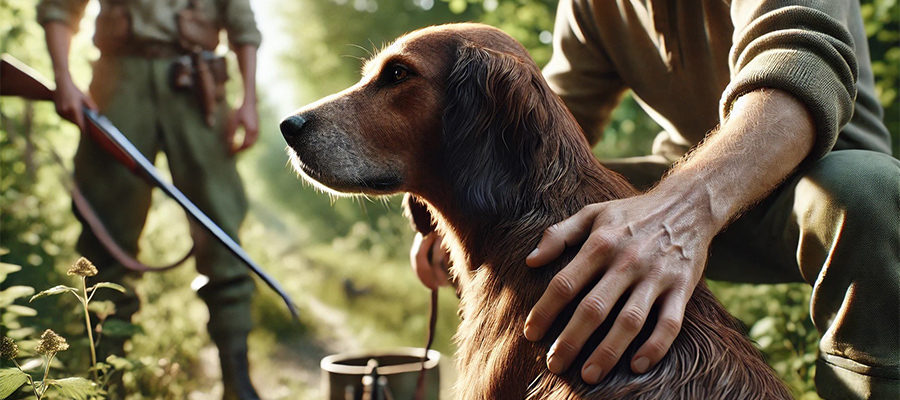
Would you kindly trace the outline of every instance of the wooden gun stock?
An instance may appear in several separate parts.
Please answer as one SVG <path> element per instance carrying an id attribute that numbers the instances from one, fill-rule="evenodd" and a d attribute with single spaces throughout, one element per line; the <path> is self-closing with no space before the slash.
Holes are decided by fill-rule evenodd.
<path id="1" fill-rule="evenodd" d="M 45 101 L 53 101 L 54 92 L 46 81 L 39 73 L 8 54 L 3 54 L 0 58 L 0 96 L 11 96 L 23 98 L 28 100 Z M 106 151 L 114 157 L 118 162 L 137 175 L 145 178 L 138 169 L 134 160 L 125 153 L 106 136 L 99 129 L 95 124 L 88 122 L 85 127 L 89 135 L 95 141 Z"/>
<path id="2" fill-rule="evenodd" d="M 53 101 L 53 91 L 42 77 L 34 70 L 7 54 L 3 54 L 0 58 L 0 95 L 5 96 L 12 96 L 19 97 L 31 100 L 42 100 Z"/>

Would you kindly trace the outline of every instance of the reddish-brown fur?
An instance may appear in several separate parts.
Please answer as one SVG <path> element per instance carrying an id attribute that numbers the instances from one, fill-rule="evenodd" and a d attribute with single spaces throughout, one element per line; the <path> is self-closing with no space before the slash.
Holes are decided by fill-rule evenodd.
<path id="1" fill-rule="evenodd" d="M 529 342 L 522 334 L 525 318 L 554 275 L 575 256 L 572 248 L 550 265 L 533 270 L 523 263 L 547 227 L 571 215 L 588 204 L 635 195 L 635 190 L 617 175 L 602 167 L 592 154 L 582 132 L 562 102 L 550 90 L 524 48 L 499 30 L 481 25 L 459 24 L 428 28 L 406 35 L 369 62 L 360 84 L 296 112 L 302 119 L 281 124 L 298 170 L 321 185 L 341 192 L 379 194 L 409 192 L 408 204 L 421 231 L 434 224 L 450 245 L 454 277 L 461 289 L 461 324 L 456 336 L 459 345 L 457 399 L 622 399 L 761 399 L 790 398 L 790 394 L 704 284 L 699 285 L 688 304 L 682 329 L 666 358 L 643 375 L 632 374 L 627 363 L 654 326 L 655 313 L 613 370 L 599 385 L 585 385 L 576 366 L 559 376 L 547 372 L 545 354 L 575 308 L 570 305 L 541 342 Z M 573 365 L 580 366 L 606 332 L 622 304 L 595 333 Z M 409 73 L 402 80 L 395 77 L 399 65 Z"/>

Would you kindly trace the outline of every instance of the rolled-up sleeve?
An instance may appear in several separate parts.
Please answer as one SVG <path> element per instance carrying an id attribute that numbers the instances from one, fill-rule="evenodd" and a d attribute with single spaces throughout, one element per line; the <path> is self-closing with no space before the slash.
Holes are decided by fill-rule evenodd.
<path id="1" fill-rule="evenodd" d="M 258 48 L 261 43 L 262 37 L 256 23 L 254 13 L 250 5 L 249 0 L 230 0 L 225 3 L 225 8 L 223 11 L 224 18 L 223 23 L 228 36 L 229 43 L 233 46 L 244 45 L 252 45 Z"/>
<path id="2" fill-rule="evenodd" d="M 853 112 L 856 95 L 857 63 L 853 40 L 846 23 L 850 3 L 843 1 L 816 2 L 800 1 L 734 1 L 731 13 L 735 29 L 729 62 L 732 78 L 721 99 L 720 110 L 722 121 L 727 118 L 734 102 L 742 95 L 757 89 L 770 88 L 782 90 L 792 95 L 805 104 L 815 123 L 816 141 L 808 159 L 819 159 L 832 149 L 842 128 L 849 122 Z M 791 3 L 805 3 L 801 7 Z"/>
<path id="3" fill-rule="evenodd" d="M 553 91 L 560 96 L 573 114 L 585 133 L 592 146 L 599 141 L 603 131 L 626 89 L 608 56 L 604 51 L 597 32 L 593 14 L 584 0 L 561 0 L 558 7 L 554 33 L 553 54 L 543 73 Z"/>
<path id="4" fill-rule="evenodd" d="M 50 22 L 58 22 L 64 24 L 70 28 L 73 32 L 77 32 L 81 20 L 84 15 L 88 0 L 41 0 L 37 6 L 37 19 L 40 25 L 44 25 Z"/>

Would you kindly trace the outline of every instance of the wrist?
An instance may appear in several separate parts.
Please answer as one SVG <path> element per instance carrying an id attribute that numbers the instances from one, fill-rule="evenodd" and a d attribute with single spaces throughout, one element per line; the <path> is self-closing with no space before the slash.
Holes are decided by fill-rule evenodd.
<path id="1" fill-rule="evenodd" d="M 698 234 L 709 241 L 724 228 L 731 219 L 727 213 L 721 211 L 721 207 L 716 207 L 716 200 L 711 188 L 702 178 L 689 173 L 685 174 L 675 171 L 654 188 L 648 195 L 655 196 L 663 203 L 672 217 L 684 221 L 684 224 L 673 222 L 677 225 L 689 226 Z"/>
<path id="2" fill-rule="evenodd" d="M 57 88 L 65 86 L 75 85 L 67 68 L 64 70 L 54 71 L 54 80 L 56 84 Z"/>

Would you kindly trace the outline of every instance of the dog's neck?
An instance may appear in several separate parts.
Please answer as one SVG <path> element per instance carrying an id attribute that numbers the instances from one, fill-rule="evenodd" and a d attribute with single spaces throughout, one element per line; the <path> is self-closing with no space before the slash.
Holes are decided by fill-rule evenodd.
<path id="1" fill-rule="evenodd" d="M 503 217 L 467 214 L 458 206 L 438 199 L 429 207 L 451 251 L 453 274 L 461 289 L 461 308 L 462 325 L 458 331 L 460 382 L 466 382 L 465 387 L 459 386 L 460 398 L 496 398 L 499 393 L 504 398 L 523 398 L 525 387 L 514 387 L 513 382 L 521 382 L 523 376 L 536 377 L 547 369 L 539 361 L 552 343 L 546 340 L 536 343 L 528 342 L 522 335 L 525 318 L 551 279 L 572 257 L 571 251 L 545 267 L 532 269 L 525 265 L 525 258 L 536 246 L 546 228 L 570 216 L 586 205 L 631 195 L 635 192 L 622 178 L 601 166 L 595 159 L 583 138 L 570 136 L 550 144 L 561 146 L 544 152 L 554 157 L 537 158 L 533 177 L 529 177 L 516 196 L 522 201 L 509 209 L 498 211 Z M 488 376 L 484 371 L 504 371 L 501 375 Z M 508 390 L 522 390 L 514 395 Z"/>

